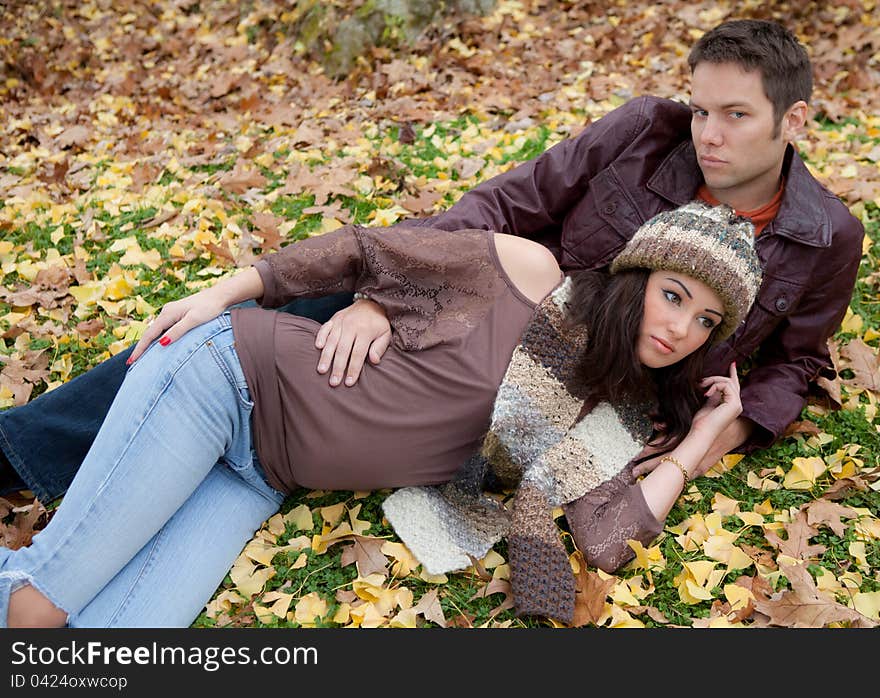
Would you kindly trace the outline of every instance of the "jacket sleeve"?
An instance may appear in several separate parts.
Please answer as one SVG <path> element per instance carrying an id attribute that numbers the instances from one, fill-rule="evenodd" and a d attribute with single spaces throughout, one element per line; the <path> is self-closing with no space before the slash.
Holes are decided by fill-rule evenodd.
<path id="1" fill-rule="evenodd" d="M 737 451 L 746 453 L 772 445 L 792 422 L 796 421 L 805 405 L 810 383 L 821 376 L 832 379 L 836 376 L 826 342 L 838 329 L 851 300 L 862 254 L 863 227 L 839 201 L 835 201 L 833 243 L 814 270 L 815 275 L 795 311 L 788 315 L 761 344 L 753 366 L 744 379 L 741 394 L 743 409 L 742 415 L 757 424 L 753 434 Z"/>
<path id="2" fill-rule="evenodd" d="M 291 244 L 255 263 L 264 285 L 264 293 L 260 303 L 263 307 L 278 307 L 297 297 L 314 297 L 342 291 L 359 291 L 383 306 L 393 330 L 395 344 L 406 350 L 424 349 L 467 332 L 484 316 L 506 284 L 497 261 L 492 234 L 482 230 L 458 230 L 364 227 L 353 225 Z"/>
<path id="3" fill-rule="evenodd" d="M 567 214 L 583 197 L 591 179 L 610 164 L 629 146 L 654 118 L 664 117 L 657 109 L 658 99 L 641 97 L 630 101 L 591 124 L 575 137 L 565 139 L 538 156 L 484 182 L 467 192 L 448 210 L 418 223 L 448 230 L 476 228 L 534 238 L 547 229 L 560 225 Z"/>

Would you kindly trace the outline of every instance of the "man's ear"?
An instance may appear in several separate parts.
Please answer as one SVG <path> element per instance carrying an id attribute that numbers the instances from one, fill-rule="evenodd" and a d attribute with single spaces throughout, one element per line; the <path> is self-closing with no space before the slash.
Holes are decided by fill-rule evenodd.
<path id="1" fill-rule="evenodd" d="M 807 104 L 802 100 L 798 100 L 788 108 L 783 117 L 781 123 L 781 136 L 784 141 L 793 142 L 799 139 L 803 134 L 805 128 L 808 110 Z"/>

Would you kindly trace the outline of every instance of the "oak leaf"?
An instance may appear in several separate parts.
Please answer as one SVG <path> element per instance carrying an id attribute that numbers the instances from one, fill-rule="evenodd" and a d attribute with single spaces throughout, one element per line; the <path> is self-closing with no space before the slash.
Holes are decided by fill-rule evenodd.
<path id="1" fill-rule="evenodd" d="M 796 560 L 806 560 L 811 559 L 825 551 L 826 547 L 820 544 L 809 545 L 809 539 L 818 534 L 818 529 L 808 523 L 806 512 L 802 509 L 797 512 L 795 519 L 784 527 L 788 537 L 784 540 L 772 530 L 766 530 L 765 535 L 766 540 L 782 554 Z"/>
<path id="2" fill-rule="evenodd" d="M 858 514 L 855 510 L 832 502 L 826 499 L 818 499 L 806 505 L 807 517 L 807 522 L 812 526 L 819 524 L 825 524 L 837 535 L 843 537 L 846 527 L 840 518 L 857 518 Z"/>
<path id="3" fill-rule="evenodd" d="M 875 627 L 876 623 L 860 613 L 839 603 L 829 595 L 819 591 L 811 575 L 804 564 L 782 566 L 783 573 L 791 584 L 792 589 L 778 592 L 766 598 L 756 597 L 755 608 L 768 616 L 770 625 L 799 628 L 821 628 L 833 623 L 847 623 L 855 627 Z"/>

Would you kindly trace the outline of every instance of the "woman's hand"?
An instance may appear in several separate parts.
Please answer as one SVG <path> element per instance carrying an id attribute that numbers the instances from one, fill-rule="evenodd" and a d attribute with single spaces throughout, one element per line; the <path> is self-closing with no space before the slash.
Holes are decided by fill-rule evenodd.
<path id="1" fill-rule="evenodd" d="M 187 297 L 165 304 L 158 315 L 149 325 L 135 346 L 127 362 L 131 364 L 139 358 L 152 342 L 161 336 L 160 343 L 164 346 L 178 339 L 190 330 L 219 316 L 227 307 L 225 300 L 214 288 L 207 288 Z"/>
<path id="2" fill-rule="evenodd" d="M 740 399 L 740 386 L 736 370 L 735 363 L 731 363 L 728 376 L 712 376 L 701 380 L 701 386 L 706 389 L 705 394 L 706 400 L 702 407 L 695 414 L 692 423 L 691 432 L 697 432 L 709 437 L 716 437 L 720 434 L 738 418 L 742 411 L 742 405 Z"/>

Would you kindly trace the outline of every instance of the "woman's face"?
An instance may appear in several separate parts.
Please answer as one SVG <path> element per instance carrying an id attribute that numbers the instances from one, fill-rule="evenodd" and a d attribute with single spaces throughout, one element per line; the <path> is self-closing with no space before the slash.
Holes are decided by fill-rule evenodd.
<path id="1" fill-rule="evenodd" d="M 723 319 L 723 304 L 715 291 L 700 281 L 681 273 L 659 270 L 651 273 L 648 279 L 645 294 L 644 311 L 636 348 L 640 362 L 650 368 L 659 368 L 671 365 L 683 359 L 705 343 L 712 331 Z"/>

